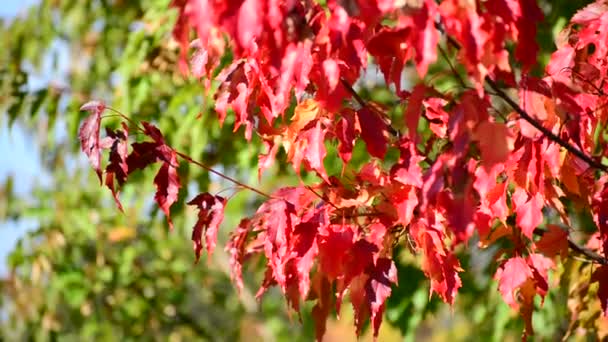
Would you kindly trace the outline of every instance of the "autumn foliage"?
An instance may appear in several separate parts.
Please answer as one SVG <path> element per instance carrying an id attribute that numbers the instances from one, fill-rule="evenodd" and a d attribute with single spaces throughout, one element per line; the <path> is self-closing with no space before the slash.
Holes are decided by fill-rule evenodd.
<path id="1" fill-rule="evenodd" d="M 171 4 L 179 13 L 173 35 L 181 46 L 180 70 L 199 79 L 207 90 L 213 81 L 220 81 L 214 108 L 221 124 L 228 115 L 234 115 L 234 132 L 261 139 L 266 149 L 258 153 L 260 176 L 276 162 L 291 163 L 295 173 L 310 172 L 318 176 L 318 184 L 285 187 L 268 194 L 222 174 L 170 147 L 153 123 L 132 121 L 125 116 L 122 128 L 100 137 L 100 122 L 106 105 L 94 101 L 82 107 L 91 113 L 80 129 L 81 146 L 99 177 L 112 192 L 120 209 L 118 191 L 133 171 L 158 164 L 155 201 L 170 221 L 170 207 L 177 201 L 180 185 L 179 162 L 193 163 L 265 198 L 265 202 L 234 229 L 228 247 L 235 284 L 242 288 L 241 269 L 251 254 L 264 254 L 267 268 L 258 296 L 272 286 L 279 286 L 291 307 L 299 312 L 301 301 L 313 301 L 318 338 L 323 336 L 326 319 L 347 295 L 354 308 L 357 333 L 369 319 L 376 335 L 382 320 L 385 303 L 397 281 L 393 247 L 407 243 L 421 258 L 420 266 L 430 281 L 431 292 L 452 305 L 461 286 L 462 267 L 454 251 L 471 243 L 475 235 L 482 249 L 508 239 L 495 255 L 495 278 L 504 301 L 524 317 L 526 335 L 533 334 L 532 317 L 535 297 L 544 298 L 550 285 L 547 274 L 573 252 L 596 264 L 590 282 L 599 282 L 598 299 L 608 315 L 608 169 L 601 160 L 608 157 L 606 128 L 608 112 L 608 2 L 598 1 L 578 11 L 556 40 L 557 47 L 542 75 L 537 70 L 536 30 L 544 15 L 534 0 L 443 1 L 331 0 L 322 5 L 310 0 L 288 1 L 256 0 L 235 1 L 176 0 Z M 197 260 L 204 248 L 212 254 L 227 198 L 204 192 L 187 203 L 200 211 L 192 236 Z M 354 86 L 370 63 L 376 64 L 397 98 L 398 114 L 391 116 L 384 106 L 361 98 Z M 598 228 L 589 245 L 569 234 L 576 229 L 567 208 L 572 204 L 590 214 Z M 443 92 L 434 87 L 429 71 L 452 74 L 459 86 Z M 325 165 L 329 145 L 334 145 L 343 164 L 339 174 L 328 174 Z M 355 144 L 364 142 L 370 159 L 359 168 L 350 163 Z M 404 85 L 403 69 L 413 64 L 421 81 Z M 129 129 L 147 137 L 145 141 L 129 142 Z M 560 224 L 544 224 L 547 214 L 559 217 Z M 100 155 L 107 148 L 110 160 L 103 169 Z M 385 159 L 390 150 L 399 156 L 393 160 Z M 232 58 L 227 64 L 225 57 L 230 50 Z M 277 156 L 280 149 L 285 152 L 280 161 Z"/>

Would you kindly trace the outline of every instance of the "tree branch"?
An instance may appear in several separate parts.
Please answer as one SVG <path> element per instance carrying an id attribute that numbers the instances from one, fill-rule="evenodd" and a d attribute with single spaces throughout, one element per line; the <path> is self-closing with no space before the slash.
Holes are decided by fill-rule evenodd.
<path id="1" fill-rule="evenodd" d="M 591 167 L 608 173 L 608 166 L 602 164 L 571 144 L 561 138 L 545 127 L 539 122 L 534 119 L 531 115 L 524 110 L 501 89 L 492 78 L 486 75 L 485 81 L 496 94 L 499 97 L 505 101 L 512 109 L 518 113 L 520 117 L 537 129 L 550 140 L 556 143 L 577 157 L 585 162 Z M 461 48 L 460 44 L 453 38 L 451 36 L 447 35 L 439 23 L 436 23 L 436 28 L 446 36 L 447 43 L 455 48 L 455 49 L 460 50 Z"/>
<path id="2" fill-rule="evenodd" d="M 586 248 L 580 246 L 573 241 L 569 238 L 568 237 L 568 242 L 569 248 L 578 253 L 585 256 L 586 257 L 593 262 L 603 265 L 608 265 L 608 259 Z"/>
<path id="3" fill-rule="evenodd" d="M 608 166 L 602 164 L 569 143 L 562 139 L 533 118 L 505 93 L 503 91 L 489 76 L 486 76 L 485 81 L 496 94 L 496 95 L 502 99 L 514 110 L 518 113 L 520 117 L 529 123 L 544 134 L 548 138 L 579 158 L 584 161 L 590 166 L 608 173 Z"/>

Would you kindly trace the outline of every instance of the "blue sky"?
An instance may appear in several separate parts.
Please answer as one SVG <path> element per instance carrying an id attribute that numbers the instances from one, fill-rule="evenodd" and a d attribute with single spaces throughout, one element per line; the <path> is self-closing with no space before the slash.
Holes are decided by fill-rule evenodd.
<path id="1" fill-rule="evenodd" d="M 38 158 L 39 150 L 32 137 L 28 137 L 23 129 L 16 124 L 9 130 L 7 124 L 6 115 L 2 113 L 0 128 L 0 182 L 4 182 L 10 174 L 14 177 L 16 193 L 26 194 L 42 175 L 41 165 Z M 36 222 L 21 221 L 17 222 L 0 222 L 0 275 L 4 275 L 7 270 L 5 258 L 12 249 L 17 241 L 26 231 L 34 226 Z M 36 3 L 36 0 L 3 0 L 0 9 L 0 18 L 9 19 L 21 13 L 30 6 Z"/>

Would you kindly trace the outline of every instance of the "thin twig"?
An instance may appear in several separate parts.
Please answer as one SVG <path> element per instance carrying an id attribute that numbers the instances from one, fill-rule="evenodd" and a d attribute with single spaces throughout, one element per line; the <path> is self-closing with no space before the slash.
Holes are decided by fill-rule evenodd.
<path id="1" fill-rule="evenodd" d="M 577 148 L 562 139 L 533 118 L 505 93 L 503 91 L 489 76 L 486 76 L 485 80 L 488 85 L 496 92 L 497 96 L 504 100 L 510 107 L 518 113 L 520 117 L 529 123 L 544 134 L 548 138 L 579 158 L 584 161 L 590 166 L 608 173 L 608 166 L 605 165 L 595 160 Z"/>
<path id="2" fill-rule="evenodd" d="M 183 159 L 196 165 L 220 177 L 241 187 L 256 193 L 262 196 L 270 199 L 274 197 L 264 192 L 246 184 L 241 182 L 214 169 L 204 164 L 193 159 L 189 156 L 181 152 L 174 150 L 177 155 Z"/>
<path id="3" fill-rule="evenodd" d="M 466 84 L 464 80 L 458 72 L 455 67 L 452 63 L 448 56 L 446 52 L 441 46 L 442 45 L 438 45 L 438 50 L 439 48 L 440 53 L 447 63 L 455 77 L 456 77 L 459 83 L 463 88 L 467 89 L 469 88 Z"/>
<path id="4" fill-rule="evenodd" d="M 608 259 L 586 248 L 580 246 L 573 241 L 569 238 L 568 237 L 568 242 L 569 248 L 580 254 L 584 255 L 585 257 L 594 262 L 603 265 L 608 265 Z"/>

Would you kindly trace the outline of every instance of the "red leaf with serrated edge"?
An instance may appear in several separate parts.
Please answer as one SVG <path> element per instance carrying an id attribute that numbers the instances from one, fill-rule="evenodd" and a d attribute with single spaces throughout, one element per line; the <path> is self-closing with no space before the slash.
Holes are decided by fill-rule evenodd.
<path id="1" fill-rule="evenodd" d="M 376 113 L 370 110 L 366 106 L 357 111 L 358 120 L 359 120 L 361 128 L 361 137 L 366 144 L 367 149 L 370 155 L 378 158 L 383 159 L 387 151 L 387 145 L 388 141 L 387 136 L 388 135 L 387 126 L 383 119 Z"/>
<path id="2" fill-rule="evenodd" d="M 346 225 L 330 225 L 318 236 L 319 254 L 319 265 L 320 269 L 327 277 L 330 281 L 336 279 L 344 273 L 345 264 L 348 253 L 354 243 L 354 232 L 353 227 Z"/>
<path id="3" fill-rule="evenodd" d="M 519 289 L 524 284 L 528 278 L 532 278 L 532 271 L 524 259 L 520 257 L 513 257 L 505 262 L 496 272 L 495 277 L 499 282 L 499 289 L 505 302 L 515 309 L 520 308 L 515 296 L 515 291 Z"/>
<path id="4" fill-rule="evenodd" d="M 79 137 L 82 151 L 87 155 L 90 163 L 97 174 L 100 182 L 102 182 L 101 159 L 101 153 L 100 136 L 99 138 L 100 131 L 101 115 L 106 107 L 104 103 L 99 101 L 90 101 L 82 106 L 79 110 L 91 112 L 90 114 L 84 121 L 79 131 Z"/>
<path id="5" fill-rule="evenodd" d="M 402 71 L 406 61 L 412 56 L 412 51 L 405 42 L 408 42 L 412 30 L 410 27 L 404 28 L 390 28 L 384 27 L 371 38 L 367 44 L 367 48 L 370 54 L 375 57 L 382 72 L 383 72 L 386 83 L 394 83 L 398 91 L 402 88 L 400 87 Z"/>
<path id="6" fill-rule="evenodd" d="M 514 138 L 505 124 L 485 121 L 480 123 L 477 127 L 475 133 L 476 138 L 479 142 L 482 158 L 482 165 L 488 169 L 495 165 L 506 161 L 514 146 Z"/>
<path id="7" fill-rule="evenodd" d="M 447 133 L 447 123 L 449 120 L 449 114 L 445 111 L 443 107 L 447 104 L 446 100 L 439 98 L 428 98 L 423 101 L 423 105 L 425 109 L 426 113 L 426 118 L 430 119 L 430 128 L 433 133 L 440 137 L 445 137 Z"/>
<path id="8" fill-rule="evenodd" d="M 392 260 L 385 258 L 379 258 L 376 263 L 368 268 L 365 273 L 358 276 L 352 281 L 350 288 L 350 296 L 352 305 L 355 312 L 355 323 L 358 337 L 360 335 L 362 327 L 368 316 L 370 316 L 372 322 L 374 339 L 377 338 L 381 322 L 386 300 L 391 295 L 391 285 L 397 283 L 397 270 Z"/>
<path id="9" fill-rule="evenodd" d="M 295 264 L 296 272 L 296 278 L 292 280 L 297 286 L 301 300 L 306 300 L 310 287 L 310 272 L 318 253 L 317 241 L 316 240 L 318 230 L 322 220 L 318 215 L 314 215 L 311 219 L 300 223 L 294 227 L 293 237 L 290 242 L 292 246 L 292 257 Z"/>
<path id="10" fill-rule="evenodd" d="M 115 201 L 119 209 L 123 211 L 122 206 L 118 197 L 118 192 L 114 183 L 115 179 L 120 187 L 126 181 L 129 170 L 127 161 L 128 149 L 128 128 L 126 124 L 122 122 L 122 130 L 112 131 L 108 130 L 107 132 L 108 136 L 113 140 L 110 150 L 109 160 L 110 162 L 106 167 L 105 185 L 111 190 Z"/>
<path id="11" fill-rule="evenodd" d="M 402 187 L 397 187 L 388 195 L 391 203 L 393 204 L 397 213 L 397 222 L 401 224 L 405 227 L 408 226 L 414 217 L 414 211 L 419 202 L 416 190 L 413 186 L 404 186 Z"/>
<path id="12" fill-rule="evenodd" d="M 167 161 L 163 162 L 160 169 L 154 179 L 154 183 L 157 190 L 155 196 L 155 200 L 163 212 L 165 213 L 170 229 L 173 229 L 173 224 L 170 215 L 170 208 L 172 204 L 176 202 L 178 195 L 179 188 L 181 187 L 177 170 L 177 159 L 174 153 L 173 156 Z"/>
<path id="13" fill-rule="evenodd" d="M 393 179 L 405 185 L 411 185 L 421 189 L 423 184 L 422 177 L 422 170 L 418 163 L 425 159 L 418 154 L 414 143 L 407 139 L 402 139 L 399 144 L 400 153 L 399 162 L 391 168 L 391 175 Z"/>
<path id="14" fill-rule="evenodd" d="M 519 188 L 513 193 L 512 200 L 514 204 L 516 215 L 516 222 L 526 237 L 532 240 L 534 229 L 543 222 L 543 217 L 542 211 L 543 205 L 543 199 L 541 194 L 539 193 L 529 196 L 523 189 Z"/>
<path id="15" fill-rule="evenodd" d="M 250 219 L 242 219 L 235 231 L 231 233 L 230 238 L 226 246 L 226 250 L 230 255 L 230 261 L 231 275 L 232 279 L 236 284 L 238 290 L 242 291 L 243 287 L 242 270 L 243 263 L 247 254 L 246 246 L 249 233 Z"/>
<path id="16" fill-rule="evenodd" d="M 143 169 L 159 160 L 159 155 L 157 149 L 160 146 L 154 142 L 144 142 L 138 143 L 136 142 L 131 144 L 132 150 L 130 154 L 128 155 L 126 160 L 128 167 L 128 173 L 130 174 L 135 171 L 139 169 Z"/>
<path id="17" fill-rule="evenodd" d="M 358 124 L 357 119 L 353 111 L 349 109 L 344 111 L 335 127 L 335 134 L 338 140 L 338 153 L 340 157 L 344 162 L 345 165 L 350 161 L 356 137 L 360 133 L 361 129 Z"/>
<path id="18" fill-rule="evenodd" d="M 144 134 L 148 136 L 153 139 L 156 144 L 160 145 L 165 145 L 165 141 L 163 136 L 159 129 L 154 125 L 144 121 L 140 122 L 144 128 Z"/>
<path id="19" fill-rule="evenodd" d="M 293 222 L 292 217 L 295 213 L 294 205 L 282 199 L 271 199 L 263 204 L 258 211 L 255 225 L 262 231 L 261 236 L 263 242 L 264 250 L 268 263 L 271 279 L 275 281 L 284 289 L 286 288 L 286 277 L 283 265 L 288 261 L 288 242 L 293 230 Z"/>
<path id="20" fill-rule="evenodd" d="M 421 117 L 422 105 L 426 91 L 426 87 L 422 84 L 417 84 L 414 88 L 411 94 L 408 98 L 408 103 L 407 108 L 405 112 L 405 120 L 408 131 L 409 136 L 413 141 L 417 141 L 417 137 L 418 135 L 417 131 L 420 117 Z"/>
<path id="21" fill-rule="evenodd" d="M 317 121 L 315 126 L 300 135 L 300 136 L 306 143 L 304 158 L 308 169 L 315 170 L 320 177 L 326 181 L 329 182 L 327 174 L 324 167 L 323 161 L 326 155 L 325 140 L 326 129 L 321 126 L 321 122 Z"/>
<path id="22" fill-rule="evenodd" d="M 599 288 L 597 294 L 600 301 L 601 307 L 602 307 L 604 316 L 608 316 L 608 265 L 603 265 L 596 269 L 593 274 L 591 278 L 591 282 L 599 282 Z"/>
<path id="23" fill-rule="evenodd" d="M 193 228 L 192 237 L 197 263 L 200 258 L 203 243 L 202 238 L 203 232 L 205 235 L 205 242 L 208 254 L 212 254 L 216 245 L 217 237 L 217 233 L 220 225 L 224 217 L 224 210 L 227 200 L 220 196 L 215 195 L 215 196 L 208 193 L 201 193 L 186 204 L 195 206 L 199 209 L 198 218 Z"/>
<path id="24" fill-rule="evenodd" d="M 370 275 L 368 289 L 368 299 L 370 306 L 371 316 L 373 328 L 373 334 L 374 338 L 378 337 L 379 330 L 382 320 L 382 316 L 384 311 L 386 299 L 391 295 L 391 284 L 397 284 L 397 270 L 392 260 L 385 258 L 379 258 L 374 266 L 370 271 Z"/>
<path id="25" fill-rule="evenodd" d="M 458 274 L 461 270 L 459 261 L 454 254 L 448 250 L 444 244 L 442 233 L 429 225 L 425 220 L 421 219 L 410 225 L 410 232 L 415 241 L 417 246 L 423 250 L 423 257 L 421 267 L 426 276 L 430 279 L 431 283 L 430 291 L 438 294 L 445 303 L 453 304 L 457 291 L 463 285 Z"/>
<path id="26" fill-rule="evenodd" d="M 537 250 L 548 257 L 554 257 L 560 255 L 562 259 L 565 259 L 568 254 L 568 231 L 556 225 L 547 225 L 548 231 L 544 233 L 538 242 L 536 242 L 536 246 Z"/>
<path id="27" fill-rule="evenodd" d="M 340 71 L 338 62 L 333 59 L 328 59 L 323 62 L 323 69 L 326 77 L 330 92 L 334 91 L 339 82 L 340 76 Z"/>
<path id="28" fill-rule="evenodd" d="M 367 302 L 367 298 L 366 294 L 367 290 L 366 286 L 369 278 L 368 274 L 361 274 L 353 279 L 350 285 L 349 294 L 351 303 L 353 307 L 354 313 L 354 321 L 356 329 L 356 335 L 360 336 L 364 324 L 370 315 L 370 311 L 369 306 Z"/>

